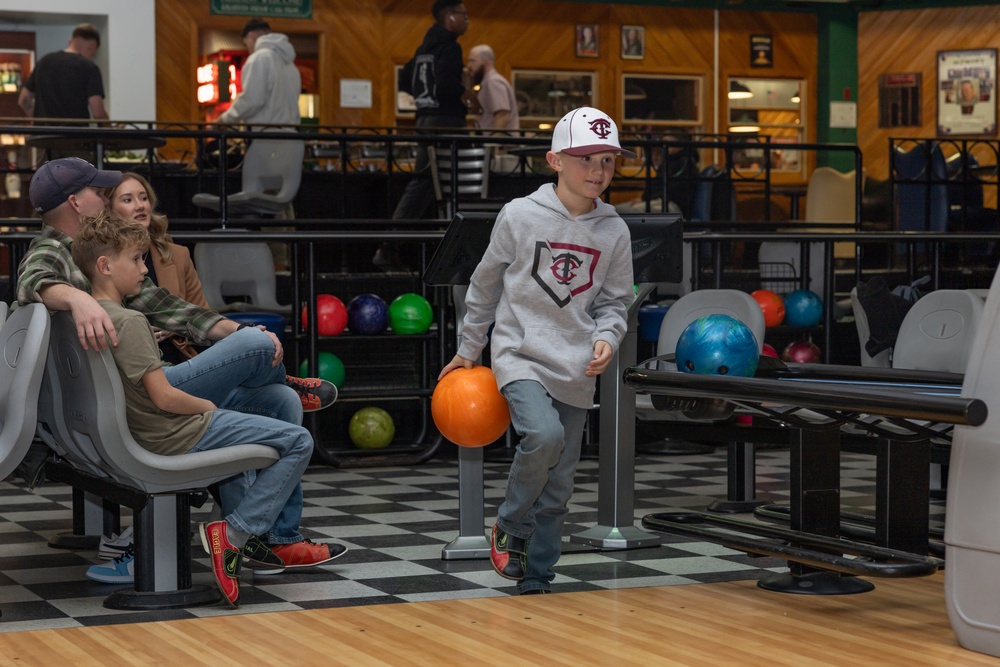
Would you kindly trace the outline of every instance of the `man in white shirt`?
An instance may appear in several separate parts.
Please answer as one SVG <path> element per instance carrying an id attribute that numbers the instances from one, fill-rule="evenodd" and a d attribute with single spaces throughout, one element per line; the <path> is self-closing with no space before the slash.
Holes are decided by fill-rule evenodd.
<path id="1" fill-rule="evenodd" d="M 476 117 L 477 128 L 493 130 L 519 130 L 519 117 L 517 103 L 511 84 L 495 69 L 495 54 L 490 46 L 484 44 L 475 46 L 470 50 L 467 66 L 472 78 L 472 82 L 478 85 L 478 98 L 484 112 Z"/>

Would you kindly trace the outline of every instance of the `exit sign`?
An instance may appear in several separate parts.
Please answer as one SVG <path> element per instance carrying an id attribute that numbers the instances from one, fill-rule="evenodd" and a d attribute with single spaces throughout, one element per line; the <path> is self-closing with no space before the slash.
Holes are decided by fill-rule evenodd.
<path id="1" fill-rule="evenodd" d="M 210 0 L 210 14 L 222 15 L 259 16 L 282 18 L 312 19 L 312 0 Z"/>

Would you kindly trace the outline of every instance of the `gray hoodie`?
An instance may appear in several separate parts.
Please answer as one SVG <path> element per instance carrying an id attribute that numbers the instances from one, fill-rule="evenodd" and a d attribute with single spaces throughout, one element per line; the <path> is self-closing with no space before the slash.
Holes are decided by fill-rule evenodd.
<path id="1" fill-rule="evenodd" d="M 596 379 L 584 375 L 598 339 L 606 341 L 616 350 L 626 330 L 627 307 L 634 299 L 630 233 L 612 206 L 597 200 L 594 210 L 574 219 L 556 196 L 554 185 L 546 183 L 531 195 L 511 201 L 500 212 L 493 229 L 490 244 L 473 275 L 466 299 L 467 312 L 457 354 L 475 360 L 486 345 L 489 326 L 495 322 L 491 346 L 492 367 L 500 388 L 513 381 L 527 379 L 539 381 L 551 396 L 564 403 L 583 408 L 592 408 Z"/>
<path id="2" fill-rule="evenodd" d="M 294 63 L 295 52 L 286 35 L 279 33 L 267 33 L 258 37 L 253 52 L 245 62 L 241 71 L 242 92 L 219 118 L 217 122 L 232 124 L 300 124 L 298 98 L 301 91 L 301 76 Z"/>

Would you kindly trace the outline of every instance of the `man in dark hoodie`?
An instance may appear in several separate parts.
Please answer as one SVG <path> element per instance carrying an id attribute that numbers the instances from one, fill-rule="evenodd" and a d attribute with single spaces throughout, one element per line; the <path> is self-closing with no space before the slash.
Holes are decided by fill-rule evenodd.
<path id="1" fill-rule="evenodd" d="M 427 32 L 422 43 L 401 73 L 401 87 L 413 96 L 416 107 L 416 128 L 462 128 L 466 126 L 466 115 L 469 110 L 477 112 L 478 103 L 472 91 L 467 91 L 463 83 L 464 60 L 461 46 L 457 42 L 458 37 L 465 33 L 469 25 L 469 15 L 464 3 L 452 0 L 437 0 L 431 9 L 436 21 Z M 429 159 L 425 147 L 421 144 L 416 157 L 415 176 L 407 186 L 393 214 L 393 219 L 419 219 L 434 200 L 433 185 L 428 175 Z"/>

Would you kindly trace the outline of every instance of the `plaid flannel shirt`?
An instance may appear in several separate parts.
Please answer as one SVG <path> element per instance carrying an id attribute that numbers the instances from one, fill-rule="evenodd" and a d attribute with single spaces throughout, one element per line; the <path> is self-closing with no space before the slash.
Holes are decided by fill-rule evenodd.
<path id="1" fill-rule="evenodd" d="M 42 301 L 38 291 L 53 284 L 67 284 L 88 293 L 92 291 L 90 282 L 73 262 L 71 252 L 72 238 L 49 225 L 42 225 L 42 232 L 31 243 L 27 253 L 20 264 L 18 273 L 17 298 L 20 305 Z M 147 277 L 140 294 L 125 299 L 124 306 L 144 313 L 152 325 L 185 337 L 199 344 L 208 344 L 207 332 L 224 317 L 215 312 L 193 305 L 157 286 Z"/>

